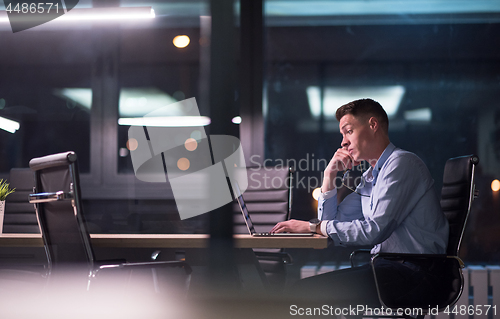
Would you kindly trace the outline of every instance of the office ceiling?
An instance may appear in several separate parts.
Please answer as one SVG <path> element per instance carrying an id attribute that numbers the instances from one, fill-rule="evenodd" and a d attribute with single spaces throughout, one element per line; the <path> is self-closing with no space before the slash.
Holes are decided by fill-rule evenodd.
<path id="1" fill-rule="evenodd" d="M 267 26 L 289 26 L 334 25 L 399 24 L 456 23 L 485 23 L 500 22 L 500 1 L 494 0 L 355 0 L 266 0 L 264 7 Z M 120 0 L 121 6 L 140 6 L 147 5 L 153 7 L 158 17 L 164 17 L 177 20 L 181 23 L 190 23 L 199 24 L 199 15 L 209 15 L 209 8 L 208 1 L 192 0 L 185 1 L 161 0 L 146 1 L 128 0 Z M 235 11 L 239 12 L 239 2 L 235 0 Z M 89 0 L 80 0 L 88 3 L 92 2 Z"/>
<path id="2" fill-rule="evenodd" d="M 357 0 L 265 0 L 266 26 L 314 26 L 347 25 L 426 24 L 471 23 L 500 23 L 500 1 L 496 0 Z M 156 18 L 151 23 L 122 22 L 122 27 L 127 28 L 184 27 L 198 27 L 200 22 L 200 16 L 209 15 L 209 0 L 151 0 L 147 1 L 133 0 L 119 0 L 122 7 L 151 6 L 155 10 Z M 92 8 L 92 0 L 80 0 L 76 8 Z M 235 0 L 235 11 L 239 13 L 239 2 Z M 4 5 L 0 2 L 0 11 L 5 9 Z M 80 24 L 80 28 L 86 28 L 85 24 Z"/>

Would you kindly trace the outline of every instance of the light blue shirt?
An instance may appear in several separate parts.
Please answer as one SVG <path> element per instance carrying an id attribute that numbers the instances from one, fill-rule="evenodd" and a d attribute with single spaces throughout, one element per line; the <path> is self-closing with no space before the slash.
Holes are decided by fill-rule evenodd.
<path id="1" fill-rule="evenodd" d="M 318 203 L 318 218 L 327 221 L 322 223 L 322 229 L 333 241 L 337 245 L 374 245 L 372 253 L 382 252 L 405 253 L 440 254 L 445 253 L 448 241 L 449 226 L 446 218 L 441 210 L 439 200 L 433 186 L 434 182 L 425 164 L 415 154 L 396 148 L 392 143 L 387 146 L 374 167 L 370 167 L 363 175 L 361 181 L 356 190 L 360 193 L 370 197 L 361 196 L 354 192 L 350 194 L 337 206 L 337 189 L 332 190 L 320 195 Z"/>

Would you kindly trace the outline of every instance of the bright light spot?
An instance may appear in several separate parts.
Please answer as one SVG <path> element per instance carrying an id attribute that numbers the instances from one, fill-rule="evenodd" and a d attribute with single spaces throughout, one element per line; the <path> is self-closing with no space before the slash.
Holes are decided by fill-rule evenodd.
<path id="1" fill-rule="evenodd" d="M 119 117 L 137 117 L 146 115 L 154 111 L 156 116 L 175 116 L 190 115 L 183 112 L 181 108 L 182 104 L 178 104 L 176 99 L 159 89 L 152 87 L 146 87 L 142 88 L 123 88 L 120 90 L 119 107 Z"/>
<path id="2" fill-rule="evenodd" d="M 323 113 L 326 118 L 335 118 L 336 110 L 341 106 L 355 100 L 365 98 L 370 98 L 380 103 L 386 112 L 389 118 L 395 116 L 398 110 L 401 101 L 405 93 L 405 88 L 399 84 L 392 86 L 357 87 L 325 87 L 323 95 Z M 311 115 L 316 119 L 320 117 L 321 109 L 321 92 L 319 87 L 315 86 L 311 86 L 306 89 Z"/>
<path id="3" fill-rule="evenodd" d="M 178 48 L 184 48 L 188 46 L 190 42 L 190 38 L 188 36 L 184 35 L 177 35 L 173 40 L 173 44 Z"/>
<path id="4" fill-rule="evenodd" d="M 143 96 L 144 97 L 132 97 L 126 98 L 124 102 L 126 108 L 131 108 L 138 107 L 142 108 L 146 106 L 148 101 L 147 102 L 147 98 Z"/>
<path id="5" fill-rule="evenodd" d="M 17 122 L 6 118 L 0 117 L 0 129 L 2 129 L 6 131 L 11 133 L 15 133 L 20 127 L 20 124 Z"/>
<path id="6" fill-rule="evenodd" d="M 149 117 L 127 118 L 120 118 L 118 121 L 118 125 L 148 126 L 161 127 L 186 127 L 205 126 L 211 124 L 211 118 L 204 116 L 170 116 L 166 117 L 160 116 L 158 117 Z"/>
<path id="7" fill-rule="evenodd" d="M 121 148 L 120 147 L 119 152 L 120 157 L 125 157 L 129 155 L 129 150 L 126 148 Z"/>
<path id="8" fill-rule="evenodd" d="M 138 145 L 138 141 L 134 138 L 130 138 L 127 142 L 126 145 L 127 149 L 130 149 L 128 150 L 133 151 L 137 149 Z"/>
<path id="9" fill-rule="evenodd" d="M 495 192 L 496 192 L 500 190 L 500 181 L 497 179 L 496 179 L 492 181 L 491 185 L 491 189 Z"/>
<path id="10" fill-rule="evenodd" d="M 418 122 L 430 122 L 432 119 L 432 112 L 430 108 L 419 108 L 421 109 L 417 109 L 406 111 L 404 112 L 404 116 L 405 120 L 409 121 Z"/>
<path id="11" fill-rule="evenodd" d="M 180 158 L 177 162 L 177 166 L 180 170 L 184 171 L 188 169 L 189 169 L 190 165 L 190 161 L 186 158 Z"/>
<path id="12" fill-rule="evenodd" d="M 317 201 L 321 193 L 321 188 L 317 188 L 313 190 L 312 195 L 314 199 L 315 200 Z"/>
<path id="13" fill-rule="evenodd" d="M 91 108 L 92 100 L 92 90 L 89 88 L 65 88 L 61 89 L 55 89 L 53 92 L 56 96 L 72 101 L 88 110 L 92 109 Z"/>
<path id="14" fill-rule="evenodd" d="M 232 123 L 237 124 L 241 124 L 242 120 L 243 119 L 239 116 L 237 116 L 232 119 Z"/>
<path id="15" fill-rule="evenodd" d="M 132 20 L 151 19 L 155 18 L 155 13 L 152 7 L 118 7 L 114 8 L 75 8 L 63 15 L 57 18 L 55 21 L 86 21 L 97 20 Z"/>
<path id="16" fill-rule="evenodd" d="M 198 144 L 196 140 L 193 138 L 188 138 L 185 142 L 184 144 L 186 149 L 189 151 L 193 151 L 197 148 Z"/>

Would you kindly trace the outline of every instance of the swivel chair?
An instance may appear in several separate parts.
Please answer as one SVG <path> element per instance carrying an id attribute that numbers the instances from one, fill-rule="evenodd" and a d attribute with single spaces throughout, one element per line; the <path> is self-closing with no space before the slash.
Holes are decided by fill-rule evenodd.
<path id="1" fill-rule="evenodd" d="M 288 167 L 251 167 L 247 169 L 249 185 L 243 195 L 257 232 L 268 232 L 277 222 L 288 220 L 290 217 L 292 204 L 292 187 L 293 169 Z M 292 263 L 292 257 L 282 249 L 254 249 L 255 255 L 266 277 L 271 289 L 278 290 L 282 290 L 286 283 L 286 265 Z M 249 233 L 245 223 L 240 210 L 238 204 L 234 204 L 234 233 Z"/>
<path id="2" fill-rule="evenodd" d="M 189 283 L 191 269 L 188 264 L 182 261 L 141 262 L 135 263 L 129 263 L 124 260 L 104 261 L 99 261 L 95 258 L 91 243 L 90 236 L 87 230 L 82 207 L 77 158 L 76 154 L 71 151 L 32 159 L 29 164 L 30 168 L 35 172 L 35 194 L 30 194 L 30 202 L 35 204 L 38 216 L 45 249 L 47 255 L 49 276 L 70 271 L 73 276 L 81 278 L 81 282 L 90 287 L 93 282 L 100 277 L 101 272 L 120 271 L 129 274 L 140 269 L 152 269 L 153 281 L 155 278 L 155 268 L 178 267 L 183 268 L 186 278 L 186 287 Z M 153 287 L 157 287 L 156 282 Z"/>
<path id="3" fill-rule="evenodd" d="M 478 194 L 475 188 L 475 168 L 479 162 L 479 158 L 475 155 L 450 158 L 445 165 L 441 195 L 441 208 L 449 223 L 449 239 L 446 254 L 442 255 L 410 254 L 384 253 L 378 253 L 371 258 L 371 263 L 374 274 L 380 302 L 385 308 L 398 309 L 422 309 L 421 313 L 417 314 L 416 318 L 424 318 L 431 302 L 433 310 L 436 306 L 439 312 L 455 304 L 462 294 L 464 282 L 462 271 L 464 264 L 459 257 L 459 251 L 467 220 L 471 210 L 472 203 Z M 382 258 L 391 260 L 421 263 L 425 262 L 442 271 L 441 283 L 436 288 L 443 292 L 439 297 L 430 301 L 423 298 L 420 303 L 413 300 L 403 300 L 394 294 L 391 288 L 384 285 L 383 278 L 374 265 Z M 409 315 L 403 314 L 392 316 L 383 316 L 393 318 L 414 318 Z M 351 263 L 353 263 L 354 257 L 359 251 L 351 253 Z M 372 314 L 366 314 L 367 318 L 378 317 Z"/>

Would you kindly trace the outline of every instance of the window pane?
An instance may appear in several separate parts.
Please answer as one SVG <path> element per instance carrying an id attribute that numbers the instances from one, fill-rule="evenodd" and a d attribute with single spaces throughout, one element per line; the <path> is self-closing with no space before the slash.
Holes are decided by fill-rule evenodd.
<path id="1" fill-rule="evenodd" d="M 29 160 L 35 157 L 72 150 L 78 154 L 81 172 L 86 173 L 90 172 L 90 117 L 92 93 L 90 87 L 91 68 L 90 64 L 91 58 L 89 32 L 81 29 L 77 37 L 75 31 L 25 31 L 17 33 L 2 29 L 0 33 L 0 102 L 0 116 L 18 123 L 19 127 L 14 133 L 7 132 L 3 126 L 0 132 L 0 172 L 7 173 L 12 167 L 28 167 Z"/>
<path id="2" fill-rule="evenodd" d="M 142 29 L 122 29 L 121 45 L 119 119 L 139 118 L 155 110 L 185 99 L 195 97 L 200 107 L 200 97 L 198 86 L 200 81 L 199 72 L 200 49 L 204 43 L 200 31 L 200 20 L 202 15 L 208 11 L 208 4 L 204 2 L 177 4 L 185 10 L 171 12 L 175 4 L 164 4 L 155 6 L 156 18 L 157 22 L 154 28 Z M 118 173 L 133 173 L 133 169 L 127 146 L 129 125 L 123 124 L 118 126 Z M 164 116 L 177 116 L 182 115 L 172 112 Z M 183 43 L 178 42 L 178 38 L 190 40 Z M 161 12 L 169 12 L 168 17 L 162 16 Z"/>
<path id="3" fill-rule="evenodd" d="M 395 1 L 371 1 L 359 6 L 359 1 L 317 1 L 314 5 L 306 1 L 265 1 L 266 15 L 266 96 L 264 112 L 266 126 L 265 135 L 265 155 L 269 163 L 290 163 L 297 168 L 293 214 L 295 218 L 306 219 L 315 214 L 315 202 L 311 195 L 314 187 L 319 187 L 323 169 L 341 143 L 341 137 L 335 117 L 336 109 L 349 101 L 369 97 L 379 101 L 385 107 L 390 119 L 389 133 L 392 142 L 397 146 L 415 153 L 424 160 L 436 182 L 436 189 L 440 191 L 444 164 L 448 158 L 475 153 L 481 158 L 477 187 L 484 191 L 475 206 L 464 251 L 471 260 L 489 260 L 494 250 L 489 243 L 500 239 L 496 236 L 476 236 L 472 232 L 493 233 L 490 229 L 500 226 L 499 202 L 490 188 L 491 181 L 500 177 L 500 158 L 498 151 L 500 124 L 500 113 L 497 103 L 500 93 L 499 73 L 500 69 L 500 49 L 495 40 L 500 29 L 498 17 L 500 6 L 481 7 L 477 2 L 464 6 L 453 6 L 453 1 L 411 1 L 412 5 Z"/>

